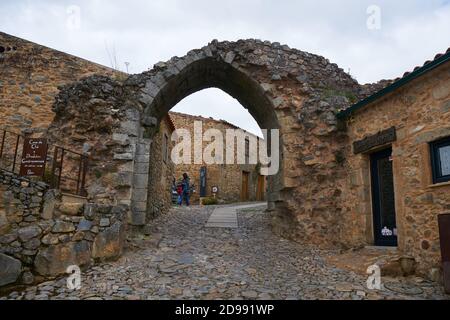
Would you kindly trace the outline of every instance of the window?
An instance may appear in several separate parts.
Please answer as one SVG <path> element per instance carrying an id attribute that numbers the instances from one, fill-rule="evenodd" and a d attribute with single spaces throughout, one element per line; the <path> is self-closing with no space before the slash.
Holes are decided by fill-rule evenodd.
<path id="1" fill-rule="evenodd" d="M 450 137 L 447 138 L 431 143 L 432 171 L 433 173 L 433 183 L 441 183 L 450 181 Z"/>
<path id="2" fill-rule="evenodd" d="M 250 142 L 248 137 L 246 137 L 245 142 L 245 164 L 249 164 L 250 160 L 249 161 L 250 151 Z"/>

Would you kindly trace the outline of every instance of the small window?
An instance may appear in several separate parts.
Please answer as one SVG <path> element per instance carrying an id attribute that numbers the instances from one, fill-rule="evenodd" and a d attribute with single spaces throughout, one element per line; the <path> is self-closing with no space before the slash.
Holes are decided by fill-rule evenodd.
<path id="1" fill-rule="evenodd" d="M 250 160 L 249 161 L 250 153 L 250 142 L 248 137 L 246 137 L 245 142 L 245 164 L 249 164 Z"/>
<path id="2" fill-rule="evenodd" d="M 447 138 L 431 143 L 432 171 L 433 171 L 433 182 L 436 184 L 450 181 L 450 137 Z"/>

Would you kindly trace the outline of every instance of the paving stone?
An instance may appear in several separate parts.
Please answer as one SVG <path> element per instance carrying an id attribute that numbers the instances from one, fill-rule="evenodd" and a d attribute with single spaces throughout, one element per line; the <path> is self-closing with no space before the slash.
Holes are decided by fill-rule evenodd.
<path id="1" fill-rule="evenodd" d="M 236 210 L 240 226 L 236 229 L 222 228 L 204 228 L 214 209 L 206 207 L 192 207 L 188 209 L 175 209 L 169 214 L 158 217 L 147 227 L 158 235 L 158 246 L 153 245 L 154 239 L 145 236 L 135 239 L 130 239 L 130 247 L 118 261 L 97 265 L 83 272 L 82 289 L 78 291 L 67 290 L 65 279 L 47 282 L 38 286 L 30 287 L 23 292 L 13 293 L 5 298 L 13 300 L 49 299 L 66 300 L 127 300 L 150 299 L 154 300 L 175 299 L 247 299 L 269 300 L 273 299 L 312 300 L 321 299 L 354 300 L 407 299 L 449 299 L 438 285 L 419 279 L 391 281 L 385 281 L 389 289 L 374 291 L 366 289 L 366 276 L 339 269 L 326 263 L 325 257 L 336 253 L 332 251 L 320 250 L 315 247 L 302 245 L 281 238 L 271 232 L 269 215 L 260 210 Z"/>

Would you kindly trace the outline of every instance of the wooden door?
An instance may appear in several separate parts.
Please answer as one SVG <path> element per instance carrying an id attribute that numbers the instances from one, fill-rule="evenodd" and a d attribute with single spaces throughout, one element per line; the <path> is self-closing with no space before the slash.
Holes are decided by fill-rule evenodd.
<path id="1" fill-rule="evenodd" d="M 241 197 L 241 201 L 248 201 L 249 199 L 249 172 L 244 172 L 246 171 L 242 172 L 242 180 Z"/>
<path id="2" fill-rule="evenodd" d="M 395 199 L 393 174 L 392 157 L 391 159 L 392 149 L 390 148 L 371 155 L 372 196 L 373 208 L 373 213 L 375 246 L 397 246 L 397 229 L 396 220 Z"/>
<path id="3" fill-rule="evenodd" d="M 264 201 L 265 199 L 265 176 L 259 175 L 258 177 L 256 195 L 256 200 L 259 201 Z"/>

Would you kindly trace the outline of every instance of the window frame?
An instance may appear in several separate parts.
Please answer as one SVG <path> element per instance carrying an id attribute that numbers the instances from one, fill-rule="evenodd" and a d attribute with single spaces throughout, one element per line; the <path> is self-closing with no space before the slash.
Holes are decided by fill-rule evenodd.
<path id="1" fill-rule="evenodd" d="M 245 151 L 244 149 L 245 155 L 245 164 L 249 164 L 250 160 L 250 139 L 251 138 L 247 137 L 245 139 Z"/>
<path id="2" fill-rule="evenodd" d="M 450 175 L 442 175 L 442 167 L 440 159 L 439 150 L 442 148 L 450 146 L 450 136 L 445 138 L 441 139 L 430 143 L 430 147 L 431 159 L 432 168 L 433 184 L 436 184 L 450 182 Z"/>

